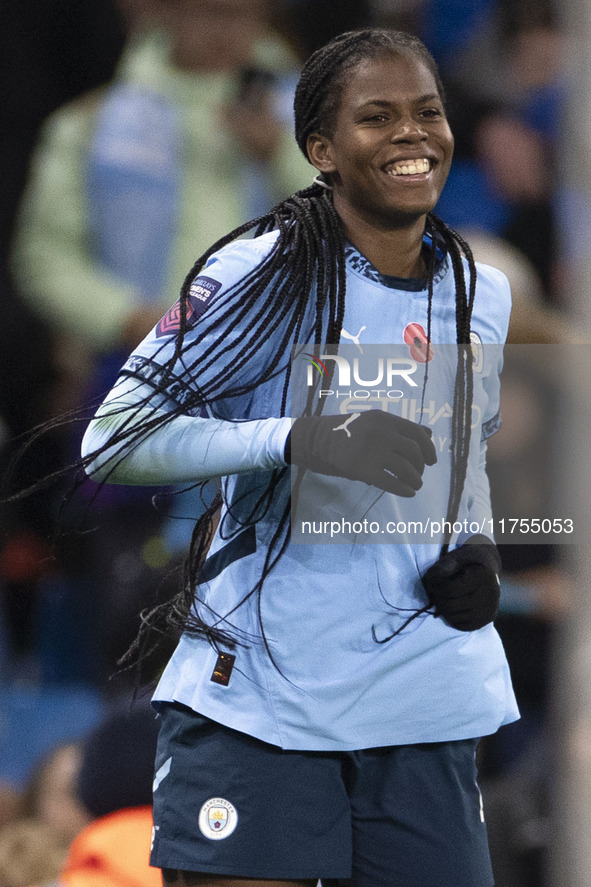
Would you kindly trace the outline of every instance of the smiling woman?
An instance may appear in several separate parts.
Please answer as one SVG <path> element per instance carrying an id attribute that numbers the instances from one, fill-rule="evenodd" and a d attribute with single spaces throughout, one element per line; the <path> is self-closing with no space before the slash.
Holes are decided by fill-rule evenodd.
<path id="1" fill-rule="evenodd" d="M 332 126 L 308 137 L 307 147 L 309 159 L 333 187 L 335 209 L 343 221 L 348 238 L 384 273 L 402 277 L 423 275 L 426 269 L 420 254 L 426 214 L 434 208 L 447 178 L 453 153 L 453 137 L 446 118 L 442 99 L 432 70 L 418 56 L 408 53 L 379 58 L 359 64 L 342 93 L 340 107 Z M 376 228 L 382 235 L 376 239 Z M 407 264 L 414 255 L 414 264 Z"/>
<path id="2" fill-rule="evenodd" d="M 504 653 L 492 623 L 498 602 L 498 555 L 491 538 L 460 535 L 454 526 L 484 526 L 491 513 L 485 466 L 486 439 L 498 425 L 498 358 L 474 364 L 472 344 L 504 342 L 508 323 L 509 291 L 502 273 L 474 263 L 468 245 L 432 213 L 450 168 L 453 146 L 435 63 L 419 40 L 401 32 L 365 30 L 343 34 L 313 55 L 302 71 L 295 98 L 296 141 L 318 174 L 312 185 L 216 243 L 189 271 L 178 302 L 132 355 L 85 435 L 83 463 L 98 482 L 190 484 L 221 477 L 221 494 L 196 524 L 183 587 L 176 598 L 144 617 L 145 625 L 184 632 L 153 697 L 162 723 L 156 764 L 153 863 L 163 868 L 165 885 L 313 885 L 321 877 L 324 887 L 489 887 L 493 882 L 475 766 L 477 738 L 518 717 Z M 444 344 L 458 346 L 445 378 L 441 409 L 416 400 L 365 402 L 360 413 L 339 405 L 338 415 L 308 399 L 303 415 L 291 413 L 291 348 L 297 346 L 313 362 L 345 339 L 361 352 L 367 343 L 409 347 L 425 381 L 443 365 Z M 289 538 L 290 502 L 305 480 L 322 500 L 351 507 L 362 498 L 395 520 L 403 504 L 427 499 L 434 517 L 446 518 L 432 544 L 348 545 L 298 545 Z"/>

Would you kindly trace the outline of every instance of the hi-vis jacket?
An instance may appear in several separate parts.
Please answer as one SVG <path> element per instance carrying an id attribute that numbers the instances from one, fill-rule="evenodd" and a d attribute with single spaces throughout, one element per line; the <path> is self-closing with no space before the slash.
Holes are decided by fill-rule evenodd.
<path id="1" fill-rule="evenodd" d="M 162 887 L 161 870 L 149 866 L 149 860 L 152 826 L 152 807 L 139 807 L 121 810 L 94 821 L 77 836 L 71 846 L 64 870 L 54 887 Z"/>

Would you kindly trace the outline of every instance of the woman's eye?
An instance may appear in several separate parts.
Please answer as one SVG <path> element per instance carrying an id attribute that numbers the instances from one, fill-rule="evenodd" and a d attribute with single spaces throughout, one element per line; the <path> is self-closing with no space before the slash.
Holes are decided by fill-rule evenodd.
<path id="1" fill-rule="evenodd" d="M 422 117 L 433 118 L 438 118 L 443 116 L 442 110 L 435 108 L 429 108 L 421 111 L 420 113 Z"/>

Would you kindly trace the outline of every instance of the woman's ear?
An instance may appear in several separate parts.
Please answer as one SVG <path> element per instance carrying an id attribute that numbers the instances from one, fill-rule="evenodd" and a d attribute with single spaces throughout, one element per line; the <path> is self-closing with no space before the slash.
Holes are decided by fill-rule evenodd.
<path id="1" fill-rule="evenodd" d="M 336 171 L 336 167 L 332 159 L 332 145 L 330 141 L 327 137 L 317 133 L 313 133 L 308 136 L 306 145 L 309 161 L 319 172 L 329 174 Z"/>

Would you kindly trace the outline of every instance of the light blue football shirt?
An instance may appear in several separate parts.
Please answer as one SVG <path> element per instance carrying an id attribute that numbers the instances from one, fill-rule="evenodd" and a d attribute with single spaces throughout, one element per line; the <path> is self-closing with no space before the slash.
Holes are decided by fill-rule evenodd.
<path id="1" fill-rule="evenodd" d="M 459 632 L 429 613 L 422 614 L 391 640 L 378 644 L 402 626 L 410 614 L 428 603 L 419 577 L 438 558 L 440 539 L 430 544 L 290 544 L 257 595 L 247 596 L 259 580 L 271 538 L 289 498 L 289 478 L 285 477 L 264 517 L 247 527 L 235 515 L 245 515 L 268 483 L 273 461 L 265 444 L 273 434 L 276 453 L 290 428 L 278 412 L 289 356 L 280 372 L 243 396 L 209 401 L 209 416 L 228 421 L 211 446 L 205 447 L 194 477 L 210 476 L 208 464 L 219 464 L 225 446 L 234 453 L 237 431 L 250 434 L 249 450 L 259 448 L 258 470 L 228 476 L 224 481 L 225 509 L 205 568 L 207 579 L 198 588 L 201 615 L 237 637 L 236 661 L 227 686 L 212 680 L 219 654 L 206 640 L 183 636 L 159 682 L 153 701 L 178 701 L 216 721 L 283 748 L 315 750 L 356 749 L 396 744 L 455 740 L 488 734 L 519 717 L 501 642 L 492 624 L 474 632 Z M 213 256 L 195 280 L 191 295 L 192 326 L 187 343 L 213 319 L 222 319 L 222 328 L 201 339 L 197 349 L 212 349 L 209 365 L 194 379 L 189 347 L 168 383 L 171 396 L 182 403 L 183 392 L 204 388 L 220 369 L 232 370 L 249 316 L 231 328 L 240 310 L 239 292 L 231 288 L 266 256 L 276 235 L 268 234 L 254 240 L 237 241 Z M 347 247 L 347 295 L 341 342 L 356 349 L 368 345 L 404 343 L 409 324 L 427 329 L 427 289 L 424 281 L 403 281 L 382 276 L 354 247 Z M 498 421 L 498 365 L 486 365 L 475 376 L 475 395 L 480 407 L 480 425 L 475 432 L 459 517 L 485 520 L 490 514 L 488 483 L 484 469 L 484 439 Z M 502 272 L 479 264 L 472 326 L 475 342 L 498 344 L 505 340 L 510 308 L 509 286 Z M 454 279 L 450 261 L 443 255 L 436 272 L 430 333 L 433 347 L 456 342 Z M 174 307 L 139 347 L 126 366 L 136 379 L 147 380 L 171 355 L 179 317 Z M 406 399 L 407 418 L 432 424 L 441 470 L 446 471 L 448 422 L 427 404 Z M 271 357 L 276 331 L 237 372 L 240 381 L 253 381 Z M 448 484 L 430 483 L 428 466 L 420 494 L 428 498 L 430 511 L 446 516 Z M 339 479 L 307 474 L 322 499 L 345 495 Z M 383 493 L 379 507 L 396 514 L 401 502 Z M 271 659 L 261 636 L 259 610 Z M 374 487 L 362 491 L 375 499 Z"/>

